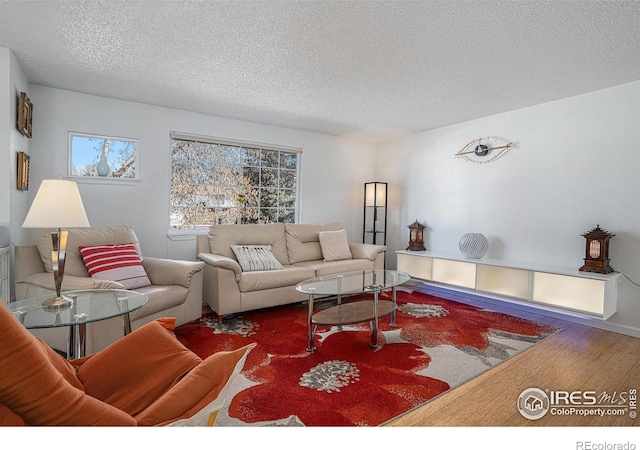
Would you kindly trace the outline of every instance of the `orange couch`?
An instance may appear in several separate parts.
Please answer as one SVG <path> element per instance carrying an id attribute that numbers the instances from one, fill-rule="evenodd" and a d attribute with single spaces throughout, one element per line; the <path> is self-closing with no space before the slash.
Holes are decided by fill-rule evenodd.
<path id="1" fill-rule="evenodd" d="M 248 353 L 256 344 L 251 344 L 237 350 L 216 353 L 203 360 L 181 344 L 173 333 L 175 319 L 158 319 L 143 326 L 98 353 L 76 360 L 66 360 L 23 327 L 4 303 L 0 300 L 0 328 L 3 342 L 0 348 L 0 425 L 127 426 L 189 425 L 211 424 L 223 403 L 231 379 L 242 369 Z"/>

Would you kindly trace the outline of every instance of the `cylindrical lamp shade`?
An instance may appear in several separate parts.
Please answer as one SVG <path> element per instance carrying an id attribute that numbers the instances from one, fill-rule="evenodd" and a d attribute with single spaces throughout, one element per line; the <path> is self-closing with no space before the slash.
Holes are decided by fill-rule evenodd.
<path id="1" fill-rule="evenodd" d="M 79 191 L 77 184 L 75 182 L 61 179 L 51 179 L 47 180 L 43 180 L 22 226 L 24 228 L 85 228 L 90 226 Z"/>
<path id="2" fill-rule="evenodd" d="M 365 183 L 365 206 L 386 206 L 386 183 L 376 182 L 369 183 Z"/>

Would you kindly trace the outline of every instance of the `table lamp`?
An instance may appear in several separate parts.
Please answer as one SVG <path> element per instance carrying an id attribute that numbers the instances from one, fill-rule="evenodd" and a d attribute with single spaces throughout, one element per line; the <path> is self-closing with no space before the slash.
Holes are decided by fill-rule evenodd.
<path id="1" fill-rule="evenodd" d="M 76 182 L 61 179 L 47 179 L 43 180 L 21 228 L 33 228 L 58 229 L 51 234 L 53 244 L 52 263 L 56 297 L 45 300 L 43 305 L 46 310 L 60 310 L 69 307 L 73 301 L 69 298 L 61 295 L 61 288 L 63 279 L 66 254 L 66 247 L 68 232 L 62 228 L 83 228 L 90 227 L 80 194 Z"/>

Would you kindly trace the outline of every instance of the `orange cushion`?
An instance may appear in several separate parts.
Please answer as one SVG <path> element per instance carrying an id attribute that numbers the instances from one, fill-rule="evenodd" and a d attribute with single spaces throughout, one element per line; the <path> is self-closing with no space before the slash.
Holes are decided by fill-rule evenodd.
<path id="1" fill-rule="evenodd" d="M 223 406 L 226 395 L 227 387 L 234 376 L 243 368 L 246 356 L 256 344 L 251 344 L 233 351 L 221 351 L 208 357 L 181 380 L 168 392 L 142 413 L 136 417 L 139 425 L 165 425 L 180 419 L 187 419 L 207 407 L 207 415 L 218 410 Z"/>
<path id="2" fill-rule="evenodd" d="M 72 364 L 41 340 L 37 339 L 38 344 L 45 355 L 48 361 L 63 377 L 70 385 L 78 389 L 85 390 L 77 377 L 76 370 Z"/>
<path id="3" fill-rule="evenodd" d="M 0 326 L 3 341 L 0 347 L 0 403 L 22 419 L 26 424 L 39 425 L 135 425 L 135 420 L 123 412 L 86 395 L 82 390 L 78 380 L 74 380 L 73 367 L 30 333 L 15 319 L 4 302 L 0 302 Z"/>
<path id="4" fill-rule="evenodd" d="M 142 412 L 176 384 L 190 371 L 200 364 L 202 360 L 178 341 L 172 331 L 176 319 L 165 319 L 161 321 L 154 321 L 146 324 L 90 358 L 77 369 L 77 373 L 86 393 L 134 416 Z"/>
<path id="5" fill-rule="evenodd" d="M 10 409 L 4 405 L 0 405 L 0 426 L 17 426 L 26 425 L 22 418 L 16 414 Z"/>

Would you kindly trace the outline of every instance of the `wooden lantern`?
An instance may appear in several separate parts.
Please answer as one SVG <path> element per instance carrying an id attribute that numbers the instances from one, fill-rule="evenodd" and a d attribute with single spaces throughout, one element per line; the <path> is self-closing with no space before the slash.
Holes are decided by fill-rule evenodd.
<path id="1" fill-rule="evenodd" d="M 410 236 L 409 247 L 405 250 L 416 251 L 421 251 L 426 250 L 423 244 L 423 231 L 425 226 L 416 221 L 407 227 L 410 229 Z"/>
<path id="2" fill-rule="evenodd" d="M 613 272 L 615 270 L 609 266 L 609 239 L 615 235 L 601 229 L 598 224 L 597 227 L 582 235 L 586 238 L 586 252 L 584 260 L 585 264 L 578 270 L 586 272 L 592 272 L 605 274 Z"/>

